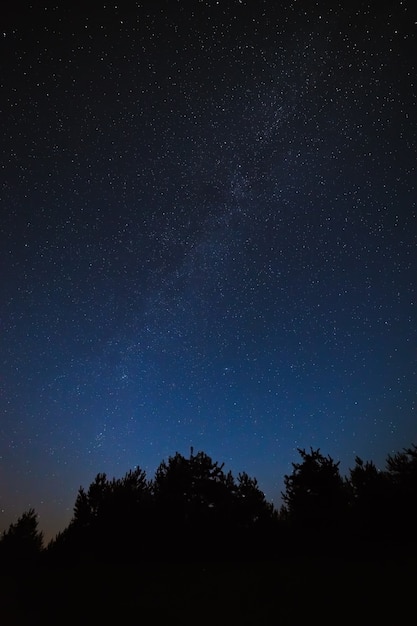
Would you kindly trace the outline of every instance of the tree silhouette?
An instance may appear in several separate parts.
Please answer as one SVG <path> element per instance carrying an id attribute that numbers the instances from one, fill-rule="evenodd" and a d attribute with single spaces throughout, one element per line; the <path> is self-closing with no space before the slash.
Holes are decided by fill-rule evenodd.
<path id="1" fill-rule="evenodd" d="M 385 535 L 389 527 L 388 520 L 388 512 L 390 488 L 387 473 L 379 470 L 372 461 L 364 461 L 359 457 L 355 457 L 355 467 L 349 470 L 350 475 L 348 482 L 350 489 L 351 506 L 350 525 L 355 537 L 359 539 L 374 542 L 380 539 Z"/>
<path id="2" fill-rule="evenodd" d="M 417 525 L 417 445 L 413 446 L 388 457 L 385 471 L 378 470 L 374 463 L 357 457 L 347 479 L 341 478 L 338 462 L 316 450 L 298 449 L 302 462 L 293 463 L 293 472 L 284 477 L 283 505 L 279 514 L 266 499 L 256 480 L 243 471 L 236 478 L 204 452 L 192 453 L 187 458 L 178 453 L 161 462 L 152 481 L 148 481 L 145 472 L 138 467 L 126 473 L 122 478 L 109 480 L 105 473 L 98 473 L 87 490 L 80 486 L 75 502 L 72 519 L 68 526 L 43 550 L 43 539 L 34 509 L 27 510 L 0 538 L 0 562 L 4 567 L 37 561 L 42 552 L 44 563 L 92 560 L 137 562 L 141 560 L 159 561 L 169 559 L 203 560 L 269 558 L 271 553 L 290 556 L 300 550 L 334 551 L 335 547 L 342 553 L 355 547 L 366 555 L 413 554 L 417 548 L 415 529 Z"/>
<path id="3" fill-rule="evenodd" d="M 27 563 L 36 561 L 39 556 L 43 546 L 43 533 L 38 530 L 38 520 L 34 509 L 31 508 L 19 517 L 16 523 L 10 525 L 8 529 L 3 534 L 0 541 L 0 561 L 9 565 L 14 564 L 18 565 L 23 562 Z"/>
<path id="4" fill-rule="evenodd" d="M 415 496 L 416 494 L 417 482 L 417 446 L 413 444 L 411 448 L 406 448 L 401 452 L 394 455 L 388 455 L 387 460 L 387 470 L 392 481 L 399 489 Z"/>
<path id="5" fill-rule="evenodd" d="M 108 480 L 105 473 L 99 473 L 86 491 L 83 487 L 79 489 L 74 506 L 73 517 L 67 529 L 57 537 L 50 547 L 51 556 L 58 554 L 74 557 L 80 556 L 107 559 L 130 559 L 137 555 L 142 543 L 144 552 L 148 542 L 144 538 L 150 523 L 150 487 L 143 470 L 138 467 L 127 472 L 123 478 Z"/>
<path id="6" fill-rule="evenodd" d="M 321 454 L 319 449 L 315 450 L 311 449 L 310 454 L 303 449 L 297 449 L 302 458 L 302 463 L 293 463 L 293 473 L 284 476 L 285 491 L 282 495 L 285 506 L 284 514 L 293 528 L 299 531 L 301 528 L 310 542 L 312 533 L 328 539 L 340 532 L 346 514 L 348 502 L 348 490 L 345 482 L 339 472 L 339 462 L 335 462 L 330 456 L 325 457 Z"/>
<path id="7" fill-rule="evenodd" d="M 175 545 L 177 554 L 183 554 L 188 557 L 204 554 L 219 557 L 226 554 L 234 555 L 249 550 L 248 541 L 253 543 L 255 527 L 260 529 L 274 518 L 274 507 L 267 503 L 264 495 L 260 490 L 256 480 L 243 473 L 235 480 L 231 472 L 225 473 L 223 469 L 224 465 L 213 461 L 204 451 L 194 454 L 192 450 L 190 457 L 186 458 L 179 453 L 160 464 L 156 472 L 153 485 L 158 521 L 161 526 L 161 534 L 167 542 L 164 549 L 169 553 Z"/>
<path id="8" fill-rule="evenodd" d="M 257 479 L 249 476 L 245 471 L 238 475 L 235 496 L 237 501 L 238 515 L 240 524 L 246 527 L 256 526 L 277 518 L 272 504 L 267 502 L 264 494 L 259 488 Z"/>
<path id="9" fill-rule="evenodd" d="M 417 446 L 413 444 L 411 448 L 406 448 L 402 451 L 394 455 L 388 455 L 386 464 L 387 468 L 387 475 L 391 485 L 390 496 L 390 522 L 397 533 L 398 539 L 402 538 L 403 541 L 411 541 L 415 543 L 415 529 L 417 525 Z"/>
<path id="10" fill-rule="evenodd" d="M 235 487 L 231 474 L 226 475 L 223 470 L 223 465 L 213 461 L 205 452 L 198 452 L 195 456 L 191 450 L 190 458 L 186 458 L 178 453 L 161 463 L 156 471 L 152 487 L 155 500 L 157 519 L 161 534 L 165 538 L 164 549 L 168 553 L 174 549 L 177 553 L 187 556 L 195 555 L 212 548 L 217 541 L 220 528 L 230 520 L 232 505 L 231 500 Z"/>

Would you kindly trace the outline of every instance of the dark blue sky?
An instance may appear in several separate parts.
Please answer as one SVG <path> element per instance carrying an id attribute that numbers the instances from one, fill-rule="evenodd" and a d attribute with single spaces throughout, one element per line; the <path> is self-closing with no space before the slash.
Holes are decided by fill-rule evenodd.
<path id="1" fill-rule="evenodd" d="M 114 4 L 86 3 L 85 12 L 65 3 L 10 8 L 2 32 L 1 125 L 0 285 L 0 528 L 4 528 L 29 506 L 34 506 L 48 537 L 68 523 L 79 484 L 87 486 L 100 470 L 117 477 L 138 464 L 151 476 L 160 461 L 177 452 L 202 449 L 235 473 L 244 470 L 257 477 L 268 498 L 278 504 L 284 476 L 298 458 L 297 447 L 317 447 L 339 460 L 345 473 L 357 454 L 382 466 L 387 454 L 417 441 L 416 398 L 416 129 L 416 14 L 412 2 L 354 2 L 171 1 Z"/>

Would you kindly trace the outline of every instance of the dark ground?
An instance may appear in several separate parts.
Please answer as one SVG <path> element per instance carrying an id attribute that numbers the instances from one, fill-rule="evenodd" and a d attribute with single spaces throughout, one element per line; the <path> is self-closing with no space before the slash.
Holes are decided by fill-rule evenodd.
<path id="1" fill-rule="evenodd" d="M 82 567 L 33 570 L 0 576 L 1 626 L 49 624 L 82 625 L 109 624 L 155 624 L 259 625 L 297 626 L 304 623 L 342 625 L 392 625 L 409 623 L 415 613 L 415 594 L 417 586 L 417 564 L 415 560 L 398 558 L 378 561 L 297 559 L 291 561 L 247 563 L 171 564 L 138 566 L 108 566 L 86 565 Z"/>

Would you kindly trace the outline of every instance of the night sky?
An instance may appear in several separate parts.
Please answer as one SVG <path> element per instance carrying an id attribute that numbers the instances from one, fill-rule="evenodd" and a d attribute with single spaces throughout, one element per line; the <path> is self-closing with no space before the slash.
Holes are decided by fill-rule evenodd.
<path id="1" fill-rule="evenodd" d="M 0 386 L 0 530 L 33 505 L 48 538 L 68 524 L 79 485 L 88 486 L 99 471 L 118 477 L 139 464 L 151 478 L 160 461 L 175 453 L 202 450 L 233 471 L 255 475 L 267 497 L 279 506 L 284 475 L 299 458 L 297 447 L 317 447 L 339 461 L 345 474 L 357 455 L 383 466 L 386 455 L 417 442 L 416 390 L 417 354 L 416 278 L 417 51 L 415 2 L 346 2 L 166 0 L 157 2 L 85 3 L 85 10 L 71 8 L 70 3 L 11 3 L 1 27 Z"/>

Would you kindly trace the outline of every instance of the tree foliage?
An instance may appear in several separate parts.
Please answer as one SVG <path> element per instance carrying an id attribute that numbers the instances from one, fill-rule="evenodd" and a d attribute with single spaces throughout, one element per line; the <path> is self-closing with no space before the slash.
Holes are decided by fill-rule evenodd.
<path id="1" fill-rule="evenodd" d="M 205 452 L 194 454 L 192 449 L 188 458 L 178 453 L 161 462 L 152 481 L 148 481 L 144 472 L 139 468 L 126 474 L 123 478 L 109 480 L 105 474 L 98 474 L 87 490 L 80 486 L 74 506 L 73 517 L 67 529 L 57 537 L 50 550 L 54 554 L 63 553 L 87 557 L 164 559 L 169 558 L 221 558 L 247 554 L 255 549 L 256 537 L 266 533 L 276 519 L 276 513 L 272 505 L 267 502 L 255 479 L 242 472 L 235 480 L 231 472 L 225 473 L 223 464 L 214 461 Z"/>
<path id="2" fill-rule="evenodd" d="M 350 490 L 350 502 L 351 508 L 350 523 L 353 531 L 363 539 L 379 538 L 384 532 L 389 515 L 389 501 L 390 487 L 387 475 L 385 472 L 378 470 L 374 463 L 371 461 L 364 462 L 360 457 L 355 457 L 355 466 L 349 470 L 349 478 L 348 483 Z"/>
<path id="3" fill-rule="evenodd" d="M 284 477 L 285 491 L 282 495 L 288 518 L 293 525 L 301 525 L 307 530 L 324 530 L 328 531 L 339 525 L 346 511 L 348 497 L 346 484 L 339 472 L 339 462 L 335 462 L 330 456 L 325 457 L 321 454 L 319 449 L 315 450 L 311 449 L 310 453 L 303 449 L 297 449 L 302 459 L 302 463 L 293 463 L 293 470 L 291 474 Z"/>
<path id="4" fill-rule="evenodd" d="M 82 486 L 79 490 L 75 502 L 72 519 L 67 529 L 58 536 L 52 547 L 55 553 L 61 551 L 68 554 L 108 558 L 118 556 L 122 558 L 132 551 L 137 551 L 140 539 L 145 543 L 143 536 L 149 523 L 150 491 L 150 485 L 143 470 L 139 467 L 129 471 L 122 478 L 109 480 L 105 473 L 99 473 L 86 491 Z"/>
<path id="5" fill-rule="evenodd" d="M 249 542 L 249 534 L 256 524 L 272 519 L 274 512 L 272 505 L 268 504 L 255 479 L 250 478 L 246 473 L 240 474 L 236 481 L 231 472 L 224 473 L 223 464 L 213 461 L 204 451 L 194 454 L 192 450 L 189 459 L 178 453 L 160 464 L 156 472 L 153 488 L 158 521 L 161 525 L 161 534 L 172 544 L 171 537 L 175 536 L 180 543 L 177 548 L 185 554 L 201 554 L 209 552 L 213 555 L 236 553 L 239 549 L 244 553 L 243 536 Z M 240 540 L 240 546 L 235 545 Z"/>
<path id="6" fill-rule="evenodd" d="M 402 492 L 407 492 L 411 495 L 416 495 L 417 481 L 417 446 L 413 444 L 410 448 L 406 448 L 402 451 L 393 455 L 388 455 L 387 460 L 387 471 L 394 485 L 398 487 Z"/>
<path id="7" fill-rule="evenodd" d="M 413 444 L 410 448 L 406 448 L 402 451 L 393 455 L 388 455 L 386 465 L 387 469 L 386 471 L 390 486 L 389 503 L 391 511 L 391 515 L 390 522 L 397 532 L 414 538 L 417 524 L 417 446 Z"/>
<path id="8" fill-rule="evenodd" d="M 35 561 L 40 554 L 43 546 L 43 534 L 38 529 L 38 519 L 34 509 L 30 508 L 19 517 L 16 523 L 12 523 L 9 527 L 3 534 L 0 541 L 0 560 L 2 563 L 13 564 L 26 563 Z"/>
<path id="9" fill-rule="evenodd" d="M 388 457 L 385 470 L 378 469 L 373 462 L 356 457 L 347 479 L 341 476 L 338 462 L 314 449 L 298 449 L 302 461 L 294 463 L 292 472 L 284 477 L 283 505 L 279 513 L 267 501 L 256 480 L 243 471 L 236 478 L 208 455 L 201 451 L 186 457 L 178 453 L 161 462 L 152 480 L 148 480 L 144 471 L 138 466 L 117 480 L 99 472 L 87 489 L 80 487 L 76 497 L 71 523 L 48 545 L 47 556 L 58 559 L 150 560 L 185 559 L 264 558 L 274 551 L 323 550 L 336 545 L 367 552 L 369 545 L 378 554 L 388 546 L 416 548 L 415 530 L 417 523 L 417 446 L 413 446 Z M 36 513 L 30 508 L 0 538 L 0 559 L 5 563 L 35 560 L 42 549 L 42 534 L 38 530 Z"/>

